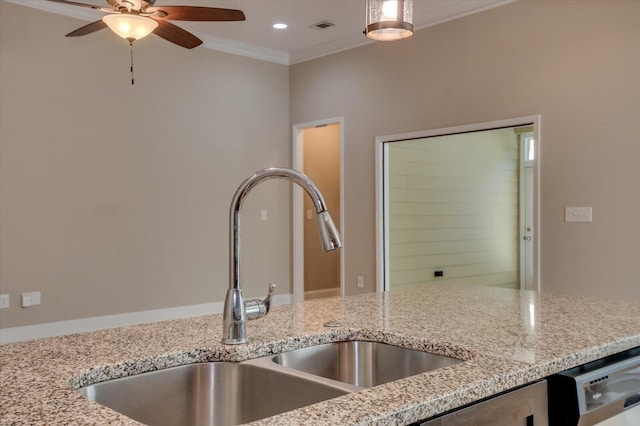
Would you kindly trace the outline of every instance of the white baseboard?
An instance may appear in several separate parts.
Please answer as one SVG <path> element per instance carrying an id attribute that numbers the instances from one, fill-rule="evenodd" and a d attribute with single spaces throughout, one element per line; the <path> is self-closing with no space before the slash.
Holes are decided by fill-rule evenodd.
<path id="1" fill-rule="evenodd" d="M 304 291 L 304 300 L 308 300 L 327 297 L 334 297 L 340 295 L 340 289 L 338 286 L 337 288 L 319 289 L 321 290 Z"/>
<path id="2" fill-rule="evenodd" d="M 141 324 L 222 313 L 224 302 L 209 303 L 152 310 L 121 314 L 109 315 L 32 325 L 7 328 L 0 328 L 0 345 L 46 337 L 51 337 L 83 332 L 95 331 L 104 329 Z M 293 299 L 293 294 L 274 295 L 273 305 L 282 305 L 291 303 Z"/>

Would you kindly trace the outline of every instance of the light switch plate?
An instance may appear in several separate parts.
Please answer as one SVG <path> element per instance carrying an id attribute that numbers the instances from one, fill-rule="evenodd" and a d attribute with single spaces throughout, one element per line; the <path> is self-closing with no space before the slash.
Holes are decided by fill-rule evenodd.
<path id="1" fill-rule="evenodd" d="M 592 222 L 592 207 L 565 207 L 565 222 Z"/>
<path id="2" fill-rule="evenodd" d="M 10 308 L 10 295 L 8 294 L 0 294 L 0 309 Z"/>
<path id="3" fill-rule="evenodd" d="M 21 306 L 24 308 L 41 304 L 41 293 L 37 291 L 35 292 L 21 293 Z"/>

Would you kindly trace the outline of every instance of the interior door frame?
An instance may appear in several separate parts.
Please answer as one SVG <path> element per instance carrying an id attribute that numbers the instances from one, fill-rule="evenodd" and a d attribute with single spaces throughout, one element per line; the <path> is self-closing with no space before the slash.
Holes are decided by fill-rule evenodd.
<path id="1" fill-rule="evenodd" d="M 396 141 L 429 137 L 450 135 L 460 133 L 488 130 L 507 127 L 515 127 L 527 125 L 532 125 L 535 142 L 534 147 L 533 182 L 534 186 L 533 193 L 533 224 L 536 231 L 533 241 L 533 286 L 536 291 L 540 291 L 540 250 L 541 244 L 540 207 L 540 174 L 541 152 L 541 114 L 527 116 L 435 129 L 375 137 L 375 176 L 376 252 L 376 288 L 378 292 L 388 291 L 389 275 L 387 266 L 389 263 L 388 230 L 388 209 L 384 201 L 389 189 L 385 187 L 384 174 L 388 167 L 385 151 L 386 143 Z"/>
<path id="2" fill-rule="evenodd" d="M 344 117 L 338 117 L 320 120 L 294 124 L 292 131 L 292 165 L 294 169 L 304 172 L 303 168 L 304 150 L 304 130 L 337 123 L 340 127 L 340 213 L 340 232 L 344 246 L 346 239 L 345 235 L 344 192 Z M 298 185 L 293 185 L 292 200 L 293 229 L 292 233 L 293 261 L 293 303 L 304 301 L 304 224 L 303 191 Z M 345 296 L 345 252 L 343 247 L 340 251 L 340 295 Z"/>
<path id="3" fill-rule="evenodd" d="M 527 282 L 526 269 L 527 237 L 530 236 L 525 228 L 527 220 L 526 208 L 528 191 L 527 186 L 527 176 L 530 170 L 532 175 L 531 179 L 533 180 L 533 168 L 535 164 L 535 159 L 526 161 L 525 154 L 526 144 L 524 134 L 518 134 L 519 154 L 519 201 L 520 205 L 519 212 L 519 245 L 520 267 L 520 289 L 527 289 L 526 280 Z M 533 229 L 533 237 L 537 239 L 537 230 Z M 535 150 L 535 134 L 533 134 L 534 148 Z M 532 182 L 532 186 L 535 187 L 535 183 Z"/>

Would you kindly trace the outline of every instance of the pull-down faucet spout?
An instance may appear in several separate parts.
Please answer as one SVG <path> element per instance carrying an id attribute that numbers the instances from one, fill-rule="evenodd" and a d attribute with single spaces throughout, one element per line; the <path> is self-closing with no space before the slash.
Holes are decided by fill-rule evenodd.
<path id="1" fill-rule="evenodd" d="M 268 297 L 264 300 L 254 299 L 245 301 L 240 284 L 240 211 L 245 198 L 254 187 L 265 180 L 276 178 L 281 178 L 292 181 L 302 187 L 312 199 L 318 218 L 318 229 L 324 251 L 331 251 L 342 247 L 341 237 L 328 212 L 322 195 L 316 185 L 305 175 L 295 170 L 286 168 L 267 168 L 256 172 L 243 181 L 236 191 L 232 200 L 230 210 L 230 281 L 225 300 L 223 315 L 223 335 L 222 342 L 226 344 L 239 344 L 246 343 L 246 320 L 261 318 L 268 313 L 275 285 L 270 283 Z"/>

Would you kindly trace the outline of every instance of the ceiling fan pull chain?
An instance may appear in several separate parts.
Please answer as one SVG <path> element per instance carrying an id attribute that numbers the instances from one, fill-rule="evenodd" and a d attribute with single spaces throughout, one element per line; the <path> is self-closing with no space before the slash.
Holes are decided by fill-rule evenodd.
<path id="1" fill-rule="evenodd" d="M 130 54 L 131 62 L 130 66 L 131 78 L 131 84 L 134 85 L 134 77 L 133 58 L 133 40 L 129 40 L 130 46 Z"/>

